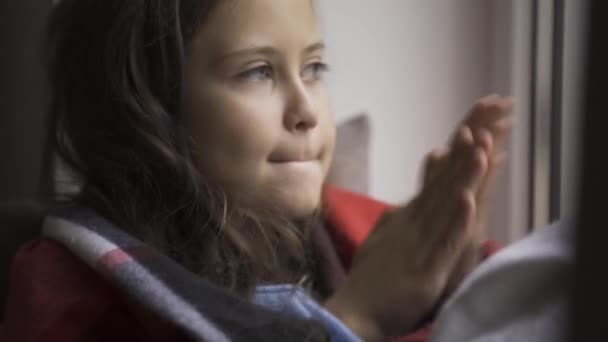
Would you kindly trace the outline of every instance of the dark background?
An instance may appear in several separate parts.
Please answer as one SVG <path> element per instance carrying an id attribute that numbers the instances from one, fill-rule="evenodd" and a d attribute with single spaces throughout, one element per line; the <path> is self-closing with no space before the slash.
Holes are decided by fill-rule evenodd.
<path id="1" fill-rule="evenodd" d="M 607 68 L 608 58 L 607 46 L 608 18 L 608 3 L 604 0 L 591 0 L 589 46 L 587 61 L 587 83 L 585 101 L 583 131 L 581 201 L 579 215 L 577 244 L 578 248 L 577 268 L 575 274 L 575 289 L 572 321 L 574 325 L 571 341 L 608 341 L 607 321 L 608 295 L 608 188 L 606 180 L 608 176 L 607 160 L 608 156 L 608 125 L 606 121 L 608 96 L 608 72 Z"/>
<path id="2" fill-rule="evenodd" d="M 42 151 L 45 133 L 43 127 L 43 117 L 46 104 L 45 78 L 42 72 L 42 55 L 40 49 L 41 37 L 48 13 L 52 5 L 50 0 L 1 0 L 0 5 L 0 175 L 0 202 L 30 199 L 37 194 L 42 163 Z"/>

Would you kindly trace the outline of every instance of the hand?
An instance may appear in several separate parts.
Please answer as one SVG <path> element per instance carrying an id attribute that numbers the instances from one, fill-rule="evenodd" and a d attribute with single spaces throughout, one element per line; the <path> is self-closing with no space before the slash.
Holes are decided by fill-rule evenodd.
<path id="1" fill-rule="evenodd" d="M 511 115 L 513 104 L 513 99 L 509 97 L 501 97 L 497 95 L 489 95 L 478 100 L 464 120 L 458 125 L 448 146 L 435 150 L 427 155 L 424 173 L 424 183 L 429 182 L 440 169 L 442 164 L 453 162 L 454 156 L 450 154 L 459 138 L 470 142 L 474 142 L 484 148 L 489 158 L 489 168 L 482 185 L 476 197 L 479 207 L 477 220 L 482 224 L 486 218 L 487 199 L 498 172 L 504 165 L 506 161 L 506 154 L 504 150 L 504 145 L 512 127 L 512 119 Z"/>
<path id="2" fill-rule="evenodd" d="M 432 177 L 426 181 L 420 193 L 407 205 L 388 212 L 381 217 L 372 233 L 366 240 L 355 256 L 351 270 L 344 284 L 326 303 L 326 307 L 365 340 L 373 341 L 401 335 L 410 329 L 432 310 L 438 299 L 444 292 L 450 281 L 455 267 L 463 252 L 480 233 L 476 231 L 480 226 L 475 224 L 476 212 L 476 196 L 483 185 L 488 169 L 488 157 L 486 151 L 465 136 L 457 135 L 451 146 L 449 162 L 438 163 L 433 169 Z"/>
<path id="3" fill-rule="evenodd" d="M 433 151 L 428 155 L 424 173 L 424 183 L 429 182 L 441 168 L 443 164 L 453 163 L 456 156 L 451 153 L 460 138 L 481 146 L 485 151 L 488 158 L 488 169 L 481 186 L 476 195 L 476 214 L 475 223 L 481 227 L 475 231 L 482 233 L 486 231 L 485 227 L 487 222 L 488 209 L 494 184 L 506 162 L 506 155 L 504 148 L 506 140 L 511 130 L 512 124 L 511 114 L 513 106 L 513 99 L 509 97 L 502 97 L 495 95 L 489 95 L 478 100 L 464 120 L 460 123 L 447 147 Z M 446 294 L 452 292 L 460 282 L 480 261 L 480 246 L 485 237 L 480 234 L 465 251 L 454 271 Z"/>

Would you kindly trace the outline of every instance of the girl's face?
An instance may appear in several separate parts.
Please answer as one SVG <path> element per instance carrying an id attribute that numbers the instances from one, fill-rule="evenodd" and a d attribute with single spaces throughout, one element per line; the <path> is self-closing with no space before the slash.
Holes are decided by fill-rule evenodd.
<path id="1" fill-rule="evenodd" d="M 323 46 L 310 0 L 227 0 L 217 7 L 188 47 L 185 58 L 183 107 L 185 128 L 193 140 L 193 151 L 198 168 L 210 181 L 219 184 L 229 193 L 248 205 L 266 204 L 280 209 L 291 218 L 301 218 L 314 212 L 320 202 L 322 184 L 327 174 L 334 148 L 335 129 L 324 79 Z"/>

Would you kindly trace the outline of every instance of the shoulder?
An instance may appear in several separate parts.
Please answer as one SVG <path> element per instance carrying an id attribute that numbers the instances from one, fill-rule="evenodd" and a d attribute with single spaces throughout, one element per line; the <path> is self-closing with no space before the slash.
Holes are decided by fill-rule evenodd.
<path id="1" fill-rule="evenodd" d="M 116 309 L 117 297 L 111 287 L 95 272 L 63 246 L 49 239 L 41 238 L 27 243 L 19 249 L 12 264 L 11 277 L 3 324 L 3 333 L 11 340 L 29 341 L 48 340 L 75 341 L 82 338 L 112 311 Z"/>

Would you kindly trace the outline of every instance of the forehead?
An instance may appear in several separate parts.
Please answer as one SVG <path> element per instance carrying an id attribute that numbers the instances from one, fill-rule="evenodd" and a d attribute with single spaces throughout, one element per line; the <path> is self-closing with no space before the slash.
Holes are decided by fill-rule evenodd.
<path id="1" fill-rule="evenodd" d="M 312 0 L 225 0 L 214 10 L 193 41 L 193 45 L 203 45 L 207 47 L 224 51 L 257 45 L 266 45 L 286 47 L 292 46 L 299 47 L 303 44 L 310 44 L 320 40 L 320 34 L 318 30 Z"/>

